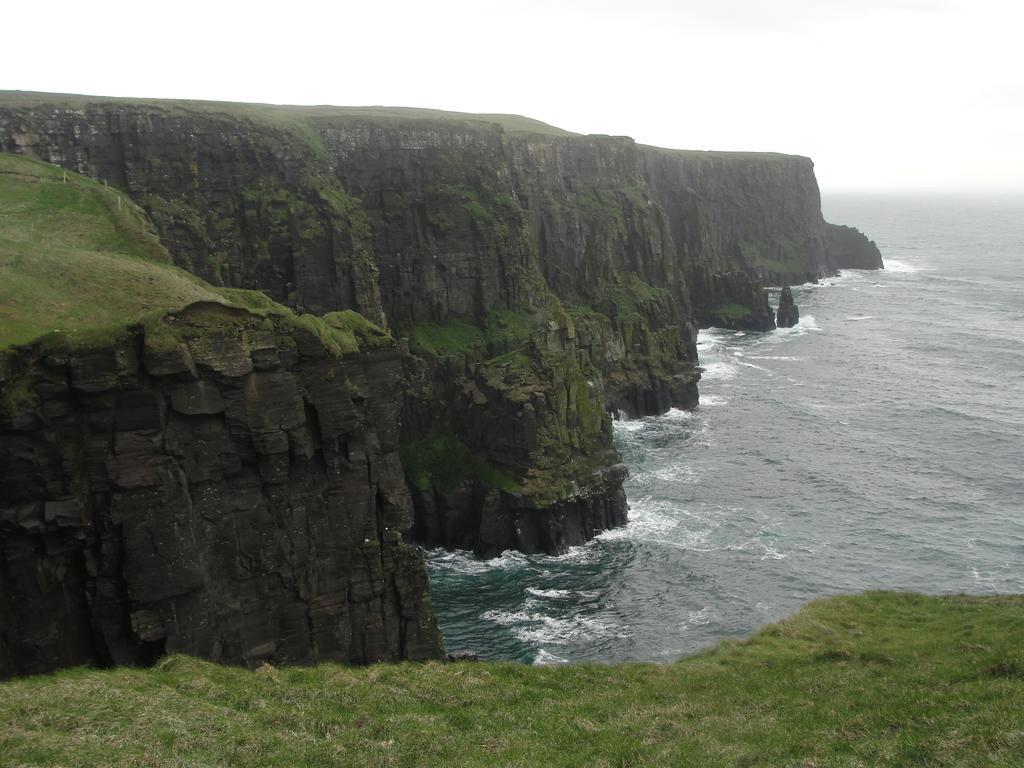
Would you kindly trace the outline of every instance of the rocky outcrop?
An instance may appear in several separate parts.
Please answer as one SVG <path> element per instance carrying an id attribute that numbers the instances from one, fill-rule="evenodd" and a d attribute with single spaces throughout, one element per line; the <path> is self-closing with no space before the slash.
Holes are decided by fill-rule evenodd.
<path id="1" fill-rule="evenodd" d="M 765 331 L 775 329 L 775 321 L 767 293 L 762 284 L 743 271 L 723 272 L 712 272 L 708 270 L 695 270 L 694 283 L 697 288 L 696 295 L 700 297 L 696 311 L 701 327 L 715 327 L 742 330 Z"/>
<path id="2" fill-rule="evenodd" d="M 852 227 L 830 224 L 826 224 L 827 250 L 829 264 L 836 269 L 856 269 L 875 270 L 884 268 L 881 254 L 876 244 L 857 229 Z"/>
<path id="3" fill-rule="evenodd" d="M 442 646 L 428 595 L 422 554 L 401 540 L 414 521 L 398 452 L 402 359 L 396 344 L 353 313 L 338 313 L 319 320 L 249 312 L 216 304 L 199 304 L 91 349 L 64 349 L 48 340 L 6 354 L 0 376 L 0 677 L 84 664 L 145 663 L 165 653 L 186 653 L 240 665 L 338 660 L 360 663 L 384 660 L 439 658 Z"/>
<path id="4" fill-rule="evenodd" d="M 453 325 L 422 328 L 412 342 L 420 354 L 409 356 L 402 456 L 416 508 L 416 539 L 428 545 L 472 549 L 482 556 L 495 556 L 506 549 L 558 553 L 592 538 L 595 533 L 626 522 L 626 504 L 620 488 L 626 472 L 611 444 L 611 419 L 604 406 L 601 376 L 588 358 L 589 348 L 580 345 L 575 320 L 556 306 L 550 313 L 531 317 L 493 316 L 488 325 L 492 339 L 483 350 L 442 344 Z M 506 323 L 502 334 L 496 326 Z"/>
<path id="5" fill-rule="evenodd" d="M 795 326 L 799 321 L 799 310 L 793 298 L 792 292 L 790 287 L 787 285 L 782 288 L 780 294 L 779 303 L 776 315 L 776 325 L 781 328 L 783 327 L 787 328 Z"/>

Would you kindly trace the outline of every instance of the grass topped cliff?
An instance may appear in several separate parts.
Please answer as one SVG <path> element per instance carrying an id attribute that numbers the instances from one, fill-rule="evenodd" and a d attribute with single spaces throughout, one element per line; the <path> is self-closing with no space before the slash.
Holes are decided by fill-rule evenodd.
<path id="1" fill-rule="evenodd" d="M 284 127 L 290 124 L 316 125 L 322 123 L 337 125 L 347 122 L 424 122 L 473 124 L 488 123 L 500 125 L 505 132 L 513 136 L 560 138 L 585 136 L 524 115 L 495 113 L 472 113 L 426 108 L 391 106 L 288 105 L 201 100 L 116 97 L 24 91 L 0 90 L 0 107 L 29 108 L 52 106 L 61 108 L 82 109 L 95 104 L 121 104 L 134 107 L 141 106 L 166 113 L 195 113 L 216 114 L 263 121 Z M 740 161 L 754 159 L 765 161 L 806 160 L 804 157 L 770 152 L 717 151 L 666 148 L 649 145 L 638 145 L 644 149 L 669 153 L 679 156 L 705 157 Z M 601 138 L 605 134 L 591 134 Z"/>
<path id="2" fill-rule="evenodd" d="M 27 342 L 55 330 L 73 337 L 114 325 L 125 325 L 157 309 L 176 309 L 199 300 L 221 300 L 211 288 L 189 274 L 170 265 L 170 259 L 155 235 L 148 231 L 143 214 L 124 195 L 88 179 L 47 164 L 18 156 L 0 154 L 0 348 Z"/>
<path id="3" fill-rule="evenodd" d="M 14 766 L 314 766 L 804 766 L 1011 766 L 1024 764 L 1024 597 L 953 597 L 936 598 L 889 592 L 821 600 L 743 642 L 728 642 L 672 665 L 629 664 L 532 667 L 506 663 L 414 664 L 350 668 L 335 665 L 247 671 L 175 656 L 150 669 L 78 670 L 0 684 L 0 764 Z"/>
<path id="4" fill-rule="evenodd" d="M 258 292 L 215 287 L 171 264 L 169 254 L 152 232 L 143 212 L 122 193 L 79 175 L 33 159 L 0 153 L 0 350 L 46 337 L 50 342 L 89 345 L 109 340 L 131 324 L 157 320 L 165 314 L 199 302 L 241 308 L 260 316 L 272 314 L 289 325 L 300 326 L 328 342 L 329 348 L 340 355 L 383 342 L 385 334 L 353 311 L 331 313 L 321 318 L 296 314 Z"/>
<path id="5" fill-rule="evenodd" d="M 263 119 L 278 122 L 323 119 L 337 123 L 346 120 L 405 121 L 431 121 L 481 123 L 497 123 L 510 133 L 552 136 L 575 136 L 579 135 L 528 117 L 512 114 L 476 114 L 425 108 L 376 106 L 285 105 L 170 99 L 145 99 L 31 92 L 27 91 L 0 91 L 0 106 L 19 107 L 35 107 L 43 104 L 76 109 L 99 103 L 122 103 L 134 106 L 142 105 L 167 112 L 194 112 L 217 113 L 238 117 Z"/>

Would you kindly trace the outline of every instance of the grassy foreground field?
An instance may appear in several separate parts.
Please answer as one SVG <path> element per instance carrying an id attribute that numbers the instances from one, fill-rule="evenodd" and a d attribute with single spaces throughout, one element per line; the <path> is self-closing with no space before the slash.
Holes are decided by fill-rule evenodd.
<path id="1" fill-rule="evenodd" d="M 889 592 L 825 599 L 741 642 L 728 642 L 672 665 L 627 664 L 538 667 L 496 663 L 406 664 L 396 666 L 235 669 L 173 656 L 152 669 L 78 670 L 0 684 L 0 766 L 24 766 L 614 766 L 1024 766 L 1024 597 L 927 597 Z"/>

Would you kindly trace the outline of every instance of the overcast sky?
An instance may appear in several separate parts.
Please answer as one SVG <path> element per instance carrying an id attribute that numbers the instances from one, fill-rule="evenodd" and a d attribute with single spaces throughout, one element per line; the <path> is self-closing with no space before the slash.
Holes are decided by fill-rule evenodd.
<path id="1" fill-rule="evenodd" d="M 463 111 L 520 113 L 578 132 L 629 135 L 644 143 L 680 148 L 781 151 L 812 156 L 822 188 L 1024 188 L 1024 4 L 1005 0 L 773 0 L 537 1 L 437 0 L 433 2 L 207 2 L 79 2 L 16 3 L 4 9 L 5 43 L 0 48 L 0 89 L 312 104 L 423 106 Z"/>

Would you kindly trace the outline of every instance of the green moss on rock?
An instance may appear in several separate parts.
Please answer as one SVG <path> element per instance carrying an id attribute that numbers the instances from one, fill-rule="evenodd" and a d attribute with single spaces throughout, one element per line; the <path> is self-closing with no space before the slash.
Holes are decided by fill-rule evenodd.
<path id="1" fill-rule="evenodd" d="M 717 314 L 731 319 L 738 320 L 751 316 L 752 310 L 748 307 L 733 303 L 719 304 L 709 310 L 709 314 Z"/>
<path id="2" fill-rule="evenodd" d="M 470 449 L 456 437 L 453 431 L 447 430 L 414 442 L 403 443 L 400 449 L 400 456 L 407 479 L 420 490 L 427 490 L 433 487 L 445 492 L 451 492 L 467 481 L 476 480 L 487 486 L 510 492 L 518 492 L 519 486 L 511 475 L 494 467 Z"/>

